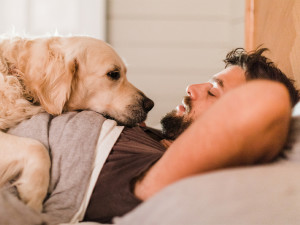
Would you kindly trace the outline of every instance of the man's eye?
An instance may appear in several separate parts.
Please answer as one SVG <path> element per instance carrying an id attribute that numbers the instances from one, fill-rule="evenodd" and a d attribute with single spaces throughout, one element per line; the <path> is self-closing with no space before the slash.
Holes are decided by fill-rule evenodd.
<path id="1" fill-rule="evenodd" d="M 208 91 L 208 93 L 210 96 L 214 96 L 215 98 L 215 96 L 212 92 Z"/>
<path id="2" fill-rule="evenodd" d="M 118 71 L 111 71 L 107 73 L 107 76 L 112 79 L 114 80 L 118 80 L 120 77 L 120 72 Z"/>
<path id="3" fill-rule="evenodd" d="M 220 90 L 219 90 L 216 88 L 212 87 L 209 91 L 208 89 L 208 95 L 211 96 L 218 98 L 220 97 Z"/>

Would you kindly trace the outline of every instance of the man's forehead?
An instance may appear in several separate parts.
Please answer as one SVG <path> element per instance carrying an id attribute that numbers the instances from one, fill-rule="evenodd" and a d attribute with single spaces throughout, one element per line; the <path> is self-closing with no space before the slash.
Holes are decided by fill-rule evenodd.
<path id="1" fill-rule="evenodd" d="M 227 87 L 236 86 L 245 82 L 246 82 L 245 73 L 245 72 L 241 67 L 237 66 L 230 66 L 216 74 L 211 78 L 211 82 L 214 82 L 218 84 L 218 86 L 222 87 L 223 88 Z"/>

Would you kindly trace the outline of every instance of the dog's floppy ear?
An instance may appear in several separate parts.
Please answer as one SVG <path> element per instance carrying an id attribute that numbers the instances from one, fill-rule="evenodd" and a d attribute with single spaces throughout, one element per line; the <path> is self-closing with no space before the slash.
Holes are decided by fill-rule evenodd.
<path id="1" fill-rule="evenodd" d="M 8 70 L 8 66 L 5 59 L 3 58 L 1 54 L 0 55 L 0 72 L 4 74 L 7 74 L 9 69 Z"/>
<path id="2" fill-rule="evenodd" d="M 41 84 L 36 93 L 40 103 L 47 112 L 54 115 L 58 115 L 62 113 L 66 102 L 67 102 L 70 97 L 72 84 L 73 80 L 76 79 L 76 75 L 78 67 L 77 59 L 68 60 L 70 61 L 65 61 L 64 57 L 58 57 L 60 58 L 53 59 L 48 62 L 45 69 L 45 73 Z"/>

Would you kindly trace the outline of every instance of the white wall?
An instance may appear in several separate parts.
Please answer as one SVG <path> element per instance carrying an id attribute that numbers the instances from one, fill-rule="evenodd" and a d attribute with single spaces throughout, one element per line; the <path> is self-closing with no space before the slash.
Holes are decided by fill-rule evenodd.
<path id="1" fill-rule="evenodd" d="M 20 35 L 27 34 L 25 35 L 37 36 L 49 34 L 55 34 L 56 30 L 60 35 L 67 35 L 71 34 L 76 35 L 87 35 L 102 39 L 106 38 L 106 0 L 0 0 L 0 34 L 7 33 L 15 33 Z"/>
<path id="2" fill-rule="evenodd" d="M 128 79 L 155 101 L 156 106 L 150 113 L 147 121 L 148 125 L 157 125 L 163 115 L 176 107 L 181 101 L 185 93 L 185 89 L 188 84 L 204 82 L 208 80 L 210 76 L 222 69 L 224 65 L 222 61 L 228 51 L 235 47 L 244 47 L 244 0 L 108 0 L 108 27 L 107 39 L 116 49 L 128 64 Z"/>

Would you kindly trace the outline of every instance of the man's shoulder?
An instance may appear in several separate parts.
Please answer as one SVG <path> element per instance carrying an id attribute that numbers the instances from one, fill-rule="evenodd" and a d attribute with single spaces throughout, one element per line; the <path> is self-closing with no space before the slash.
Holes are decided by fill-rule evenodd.
<path id="1" fill-rule="evenodd" d="M 6 132 L 18 136 L 26 137 L 35 139 L 43 143 L 45 147 L 49 148 L 49 137 L 50 133 L 55 136 L 60 136 L 68 131 L 74 136 L 75 132 L 80 134 L 87 133 L 98 133 L 95 135 L 98 135 L 100 129 L 106 118 L 100 114 L 96 112 L 92 111 L 75 111 L 71 112 L 67 112 L 57 116 L 53 116 L 47 113 L 40 113 L 34 116 L 27 120 L 23 121 L 16 126 L 10 129 Z"/>
<path id="2" fill-rule="evenodd" d="M 106 119 L 104 116 L 94 111 L 85 110 L 83 111 L 77 111 L 67 112 L 57 116 L 53 117 L 53 120 L 52 118 L 51 123 L 69 124 L 71 123 L 83 125 L 81 126 L 92 126 L 96 124 L 98 126 L 103 124 L 103 123 Z"/>
<path id="3" fill-rule="evenodd" d="M 149 136 L 153 139 L 157 141 L 164 139 L 164 137 L 161 131 L 158 129 L 153 128 L 145 126 L 138 126 L 134 127 L 125 127 L 124 131 L 122 132 L 129 136 L 135 136 L 139 137 L 141 135 L 145 135 Z"/>

